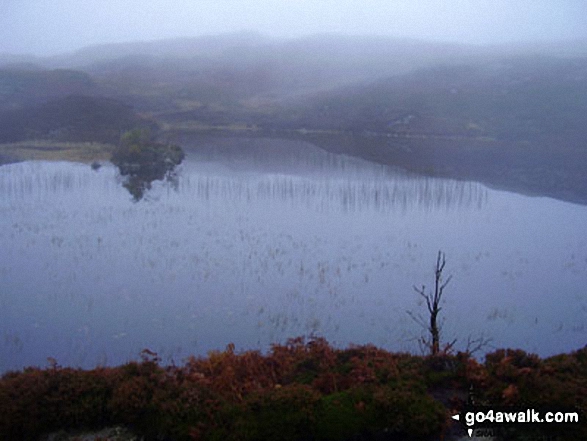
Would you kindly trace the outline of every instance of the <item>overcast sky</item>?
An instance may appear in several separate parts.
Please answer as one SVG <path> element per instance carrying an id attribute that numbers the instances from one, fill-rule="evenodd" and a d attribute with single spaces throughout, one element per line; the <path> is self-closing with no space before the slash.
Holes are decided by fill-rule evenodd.
<path id="1" fill-rule="evenodd" d="M 250 30 L 277 37 L 293 37 L 324 32 L 357 35 L 387 35 L 479 44 L 547 40 L 587 39 L 587 0 L 174 0 L 0 0 L 0 52 L 49 55 L 77 49 L 92 44 L 204 35 Z"/>

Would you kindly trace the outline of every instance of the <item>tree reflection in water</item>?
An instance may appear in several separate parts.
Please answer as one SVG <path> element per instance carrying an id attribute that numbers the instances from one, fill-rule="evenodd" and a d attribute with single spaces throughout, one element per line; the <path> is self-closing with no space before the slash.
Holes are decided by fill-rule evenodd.
<path id="1" fill-rule="evenodd" d="M 153 181 L 158 180 L 167 180 L 177 187 L 177 176 L 174 172 L 176 166 L 182 162 L 185 156 L 183 150 L 177 145 L 157 143 L 151 140 L 148 131 L 138 129 L 125 133 L 121 138 L 121 142 L 112 155 L 111 162 L 118 167 L 120 174 L 123 178 L 123 185 L 132 196 L 134 201 L 142 200 L 146 191 L 150 189 Z"/>

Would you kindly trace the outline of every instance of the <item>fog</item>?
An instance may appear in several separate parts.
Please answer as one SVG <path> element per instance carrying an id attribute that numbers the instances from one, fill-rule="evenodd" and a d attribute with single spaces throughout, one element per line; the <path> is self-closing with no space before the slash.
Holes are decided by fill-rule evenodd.
<path id="1" fill-rule="evenodd" d="M 587 38 L 587 4 L 581 0 L 521 0 L 514 2 L 506 0 L 484 0 L 474 1 L 458 0 L 436 1 L 414 0 L 372 0 L 365 2 L 350 0 L 292 1 L 252 0 L 247 2 L 228 0 L 125 1 L 105 0 L 98 3 L 80 2 L 73 0 L 4 0 L 0 6 L 0 53 L 25 54 L 44 56 L 68 52 L 90 45 L 121 42 L 195 36 L 244 31 L 254 31 L 273 37 L 296 37 L 310 34 L 327 33 L 354 35 L 380 35 L 471 44 L 494 44 L 574 40 Z"/>

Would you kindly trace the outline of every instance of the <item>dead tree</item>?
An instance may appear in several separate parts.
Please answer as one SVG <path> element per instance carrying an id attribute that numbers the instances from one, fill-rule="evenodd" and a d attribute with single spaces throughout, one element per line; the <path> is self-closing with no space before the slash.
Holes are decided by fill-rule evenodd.
<path id="1" fill-rule="evenodd" d="M 422 341 L 428 348 L 431 355 L 435 356 L 440 354 L 440 341 L 441 327 L 438 322 L 438 316 L 442 308 L 440 304 L 444 290 L 452 278 L 452 274 L 443 281 L 443 272 L 446 263 L 444 253 L 439 251 L 436 264 L 435 273 L 435 283 L 434 292 L 427 292 L 424 284 L 420 289 L 414 285 L 414 289 L 426 302 L 427 308 L 429 315 L 429 321 L 427 324 L 420 315 L 416 316 L 411 311 L 407 311 L 414 321 L 427 330 L 430 336 L 429 339 L 423 338 Z M 456 339 L 443 348 L 444 353 L 450 351 L 456 342 Z"/>

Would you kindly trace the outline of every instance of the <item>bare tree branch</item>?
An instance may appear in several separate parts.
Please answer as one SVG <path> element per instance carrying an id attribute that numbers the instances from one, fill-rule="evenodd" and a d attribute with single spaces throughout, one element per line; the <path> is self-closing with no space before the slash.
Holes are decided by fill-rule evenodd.
<path id="1" fill-rule="evenodd" d="M 470 335 L 467 339 L 467 343 L 466 346 L 465 353 L 469 355 L 469 356 L 491 345 L 492 339 L 484 336 L 482 333 L 478 338 L 472 338 Z"/>
<path id="2" fill-rule="evenodd" d="M 411 317 L 414 322 L 425 329 L 427 329 L 427 325 L 422 316 L 414 314 L 412 311 L 406 310 L 407 314 Z"/>
<path id="3" fill-rule="evenodd" d="M 437 257 L 435 272 L 435 279 L 434 292 L 426 292 L 426 285 L 419 288 L 414 285 L 413 288 L 419 296 L 425 299 L 427 308 L 429 315 L 429 324 L 425 323 L 421 316 L 417 316 L 408 311 L 408 313 L 413 320 L 429 332 L 430 336 L 430 341 L 424 340 L 428 346 L 432 355 L 438 355 L 440 351 L 440 341 L 441 327 L 438 323 L 438 316 L 442 308 L 440 304 L 445 289 L 452 279 L 452 275 L 448 276 L 443 282 L 443 273 L 446 263 L 445 254 L 439 250 Z M 446 345 L 445 351 L 449 351 L 454 345 L 456 340 Z"/>

